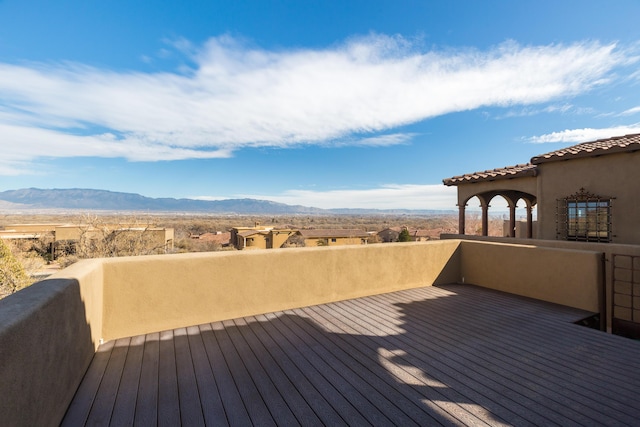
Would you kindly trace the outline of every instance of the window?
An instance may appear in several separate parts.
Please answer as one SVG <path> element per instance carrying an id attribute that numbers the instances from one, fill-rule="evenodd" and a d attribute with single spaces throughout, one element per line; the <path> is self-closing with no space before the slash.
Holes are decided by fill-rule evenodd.
<path id="1" fill-rule="evenodd" d="M 559 239 L 568 240 L 592 242 L 610 242 L 612 237 L 611 228 L 611 198 L 598 196 L 588 193 L 582 188 L 579 192 L 575 194 L 562 199 L 558 200 L 557 223 L 557 234 Z"/>

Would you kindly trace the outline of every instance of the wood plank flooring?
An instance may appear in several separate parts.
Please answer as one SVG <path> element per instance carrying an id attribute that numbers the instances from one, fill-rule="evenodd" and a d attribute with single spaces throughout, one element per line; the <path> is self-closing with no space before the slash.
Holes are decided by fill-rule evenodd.
<path id="1" fill-rule="evenodd" d="M 207 324 L 107 342 L 100 347 L 66 415 L 63 425 L 165 425 L 169 426 L 324 425 L 422 425 L 560 425 L 640 425 L 640 343 L 572 324 L 589 313 L 468 285 L 451 285 L 423 288 Z"/>

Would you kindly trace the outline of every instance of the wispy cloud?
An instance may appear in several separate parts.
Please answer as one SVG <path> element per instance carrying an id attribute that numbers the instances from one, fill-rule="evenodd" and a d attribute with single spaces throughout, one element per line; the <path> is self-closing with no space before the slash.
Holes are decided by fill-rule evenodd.
<path id="1" fill-rule="evenodd" d="M 640 123 L 630 125 L 596 129 L 594 128 L 570 129 L 528 138 L 528 141 L 532 143 L 578 143 L 591 141 L 604 138 L 608 138 L 614 135 L 620 135 L 640 133 Z"/>
<path id="2" fill-rule="evenodd" d="M 491 106 L 531 105 L 582 93 L 607 82 L 617 67 L 626 65 L 630 58 L 614 44 L 578 43 L 568 45 L 524 46 L 509 42 L 488 51 L 422 51 L 403 38 L 374 35 L 351 40 L 333 48 L 272 51 L 250 47 L 228 36 L 210 39 L 204 46 L 196 47 L 184 40 L 175 43 L 188 58 L 191 68 L 159 73 L 117 72 L 74 63 L 42 64 L 0 64 L 0 126 L 3 132 L 3 147 L 12 146 L 11 153 L 0 161 L 6 163 L 29 160 L 44 155 L 61 157 L 76 156 L 122 157 L 135 161 L 145 161 L 224 157 L 243 147 L 289 147 L 307 144 L 360 145 L 380 146 L 406 143 L 412 135 L 388 132 L 394 128 L 452 112 Z"/>
<path id="3" fill-rule="evenodd" d="M 563 104 L 561 105 L 551 105 L 541 108 L 537 108 L 525 106 L 525 107 L 517 109 L 512 109 L 503 114 L 496 116 L 496 119 L 506 119 L 516 117 L 528 117 L 543 114 L 556 114 L 554 113 L 565 114 L 571 112 L 579 114 L 587 113 L 588 111 L 576 109 L 572 104 Z"/>
<path id="4" fill-rule="evenodd" d="M 385 134 L 371 137 L 361 138 L 350 138 L 337 141 L 331 141 L 328 143 L 334 146 L 358 146 L 381 147 L 399 145 L 407 144 L 417 134 L 411 133 L 394 133 L 392 134 Z"/>
<path id="5" fill-rule="evenodd" d="M 638 114 L 640 113 L 640 106 L 638 106 L 626 110 L 619 114 L 622 116 L 626 116 Z"/>

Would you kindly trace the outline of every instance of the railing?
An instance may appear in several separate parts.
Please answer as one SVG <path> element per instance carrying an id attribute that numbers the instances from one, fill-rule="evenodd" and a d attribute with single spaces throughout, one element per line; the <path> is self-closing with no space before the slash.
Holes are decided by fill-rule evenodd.
<path id="1" fill-rule="evenodd" d="M 58 425 L 100 341 L 251 315 L 417 287 L 459 282 L 469 283 L 596 312 L 600 304 L 602 277 L 601 253 L 471 241 L 447 240 L 442 241 L 334 247 L 149 256 L 82 261 L 43 281 L 0 301 L 0 399 L 1 422 L 11 425 Z"/>
<path id="2" fill-rule="evenodd" d="M 611 298 L 612 304 L 612 333 L 621 335 L 636 339 L 640 338 L 640 256 L 633 256 L 618 254 L 612 255 L 612 294 Z"/>

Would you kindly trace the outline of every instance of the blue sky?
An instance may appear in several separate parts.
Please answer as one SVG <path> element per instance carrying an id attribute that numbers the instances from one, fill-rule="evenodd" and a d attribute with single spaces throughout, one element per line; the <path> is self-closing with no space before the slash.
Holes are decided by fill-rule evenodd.
<path id="1" fill-rule="evenodd" d="M 328 1 L 184 1 L 0 0 L 0 190 L 24 188 L 89 188 L 138 193 L 146 196 L 213 199 L 249 197 L 324 208 L 374 208 L 455 209 L 455 189 L 443 187 L 441 179 L 464 173 L 522 163 L 537 155 L 581 142 L 640 131 L 640 2 L 634 0 L 598 1 Z"/>

